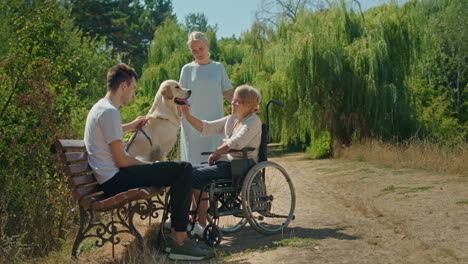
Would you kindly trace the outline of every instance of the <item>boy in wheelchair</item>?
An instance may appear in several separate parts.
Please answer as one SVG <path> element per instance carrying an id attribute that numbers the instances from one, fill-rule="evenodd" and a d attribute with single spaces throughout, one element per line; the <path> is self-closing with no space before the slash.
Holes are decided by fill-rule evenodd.
<path id="1" fill-rule="evenodd" d="M 204 199 L 199 203 L 200 192 L 203 191 L 203 187 L 215 180 L 223 179 L 228 180 L 232 180 L 231 169 L 231 161 L 235 159 L 241 159 L 244 154 L 249 159 L 257 162 L 259 146 L 261 141 L 262 123 L 258 116 L 255 113 L 261 100 L 261 96 L 257 89 L 248 85 L 243 85 L 236 88 L 234 94 L 231 104 L 232 110 L 232 114 L 223 118 L 212 121 L 200 120 L 190 114 L 189 105 L 179 106 L 184 117 L 193 127 L 204 135 L 224 134 L 223 143 L 213 152 L 209 155 L 207 164 L 194 168 L 193 173 L 192 185 L 195 204 L 199 204 L 197 219 L 199 224 L 194 227 L 195 233 L 200 237 L 207 223 L 207 217 L 208 201 Z M 231 149 L 239 150 L 245 148 L 249 148 L 254 150 L 246 152 L 230 152 Z M 208 194 L 205 191 L 201 196 L 206 199 Z"/>

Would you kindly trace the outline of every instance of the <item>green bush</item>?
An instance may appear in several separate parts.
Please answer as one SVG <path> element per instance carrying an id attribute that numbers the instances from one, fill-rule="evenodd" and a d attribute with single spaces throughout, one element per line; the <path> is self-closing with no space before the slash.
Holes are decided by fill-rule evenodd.
<path id="1" fill-rule="evenodd" d="M 306 151 L 308 155 L 309 158 L 314 159 L 318 159 L 329 158 L 331 155 L 330 149 L 331 137 L 329 133 L 328 132 L 324 132 L 319 135 L 313 140 L 312 141 L 309 147 L 307 147 Z"/>
<path id="2" fill-rule="evenodd" d="M 100 49 L 103 43 L 87 38 L 81 38 L 81 33 L 75 29 L 66 11 L 59 8 L 56 1 L 28 1 L 0 1 L 0 21 L 16 34 L 10 34 L 0 31 L 2 42 L 6 47 L 0 49 L 0 136 L 0 244 L 0 262 L 6 263 L 27 257 L 44 255 L 60 246 L 69 229 L 76 220 L 75 202 L 71 198 L 56 155 L 52 154 L 50 148 L 56 138 L 70 138 L 83 137 L 74 125 L 83 120 L 84 109 L 90 107 L 89 102 L 95 100 L 104 94 L 105 88 L 105 73 L 113 62 L 108 52 Z"/>

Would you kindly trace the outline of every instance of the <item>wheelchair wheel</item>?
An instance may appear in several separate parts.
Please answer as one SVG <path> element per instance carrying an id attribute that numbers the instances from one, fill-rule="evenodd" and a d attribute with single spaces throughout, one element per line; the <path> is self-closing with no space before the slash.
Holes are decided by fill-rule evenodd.
<path id="1" fill-rule="evenodd" d="M 265 161 L 257 164 L 248 171 L 242 186 L 242 202 L 246 217 L 250 225 L 259 232 L 266 235 L 280 232 L 294 219 L 295 201 L 295 190 L 292 182 L 286 171 L 279 165 L 273 162 Z"/>
<path id="2" fill-rule="evenodd" d="M 205 229 L 203 233 L 203 239 L 207 245 L 212 246 L 218 246 L 221 242 L 223 238 L 223 236 L 222 232 L 216 225 L 210 224 L 205 228 Z"/>
<path id="3" fill-rule="evenodd" d="M 213 220 L 213 218 L 208 212 L 208 220 L 210 224 L 214 224 L 217 225 L 222 232 L 227 234 L 237 232 L 245 226 L 247 222 L 247 219 L 242 215 L 231 215 L 219 216 L 218 220 L 217 221 Z"/>

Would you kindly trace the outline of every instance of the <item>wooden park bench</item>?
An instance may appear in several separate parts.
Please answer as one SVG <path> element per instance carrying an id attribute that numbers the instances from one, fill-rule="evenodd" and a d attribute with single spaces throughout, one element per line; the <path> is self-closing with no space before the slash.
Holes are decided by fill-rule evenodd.
<path id="1" fill-rule="evenodd" d="M 101 189 L 88 163 L 88 157 L 83 140 L 73 140 L 61 139 L 56 141 L 55 148 L 59 155 L 63 164 L 63 169 L 67 176 L 67 180 L 70 191 L 73 198 L 78 201 L 80 213 L 80 226 L 73 245 L 72 252 L 72 256 L 76 257 L 79 246 L 86 238 L 96 238 L 95 246 L 101 247 L 109 241 L 112 245 L 112 254 L 114 258 L 114 246 L 120 243 L 119 233 L 128 233 L 134 236 L 142 246 L 143 244 L 143 237 L 135 227 L 133 222 L 135 214 L 139 215 L 141 220 L 156 218 L 160 215 L 158 211 L 164 212 L 167 202 L 167 198 L 163 201 L 163 196 L 166 189 L 151 187 L 133 189 L 123 192 L 111 197 L 106 196 Z M 96 217 L 96 212 L 111 212 L 111 218 Z"/>

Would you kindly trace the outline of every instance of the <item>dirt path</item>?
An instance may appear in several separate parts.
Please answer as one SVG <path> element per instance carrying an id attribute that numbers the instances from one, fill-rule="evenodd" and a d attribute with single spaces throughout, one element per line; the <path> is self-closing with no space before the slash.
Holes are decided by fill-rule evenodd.
<path id="1" fill-rule="evenodd" d="M 303 153 L 294 153 L 270 159 L 284 167 L 292 178 L 296 189 L 296 217 L 285 233 L 272 236 L 264 236 L 251 229 L 248 225 L 239 233 L 226 235 L 219 250 L 235 254 L 226 262 L 233 263 L 373 263 L 468 263 L 468 183 L 468 175 L 446 175 L 411 169 L 398 169 L 374 165 L 366 162 L 335 160 L 306 160 Z M 275 249 L 246 251 L 253 248 L 259 248 L 288 237 L 312 238 L 317 240 L 316 244 L 304 247 L 279 247 Z M 109 247 L 89 251 L 82 255 L 80 263 L 98 262 L 115 263 L 119 261 L 109 261 Z M 157 263 L 172 263 L 162 255 L 153 259 Z M 209 261 L 210 263 L 223 262 L 219 259 Z"/>
<path id="2" fill-rule="evenodd" d="M 444 175 L 409 169 L 399 169 L 380 167 L 365 162 L 334 160 L 306 160 L 303 154 L 298 153 L 270 159 L 284 166 L 293 179 L 296 189 L 297 203 L 295 217 L 286 234 L 267 237 L 263 236 L 248 228 L 230 238 L 232 242 L 225 242 L 222 249 L 237 252 L 241 252 L 249 248 L 265 246 L 274 241 L 292 236 L 317 239 L 317 244 L 306 248 L 282 247 L 273 250 L 249 252 L 229 261 L 237 263 L 468 263 L 468 205 L 456 203 L 468 200 L 468 175 Z"/>

